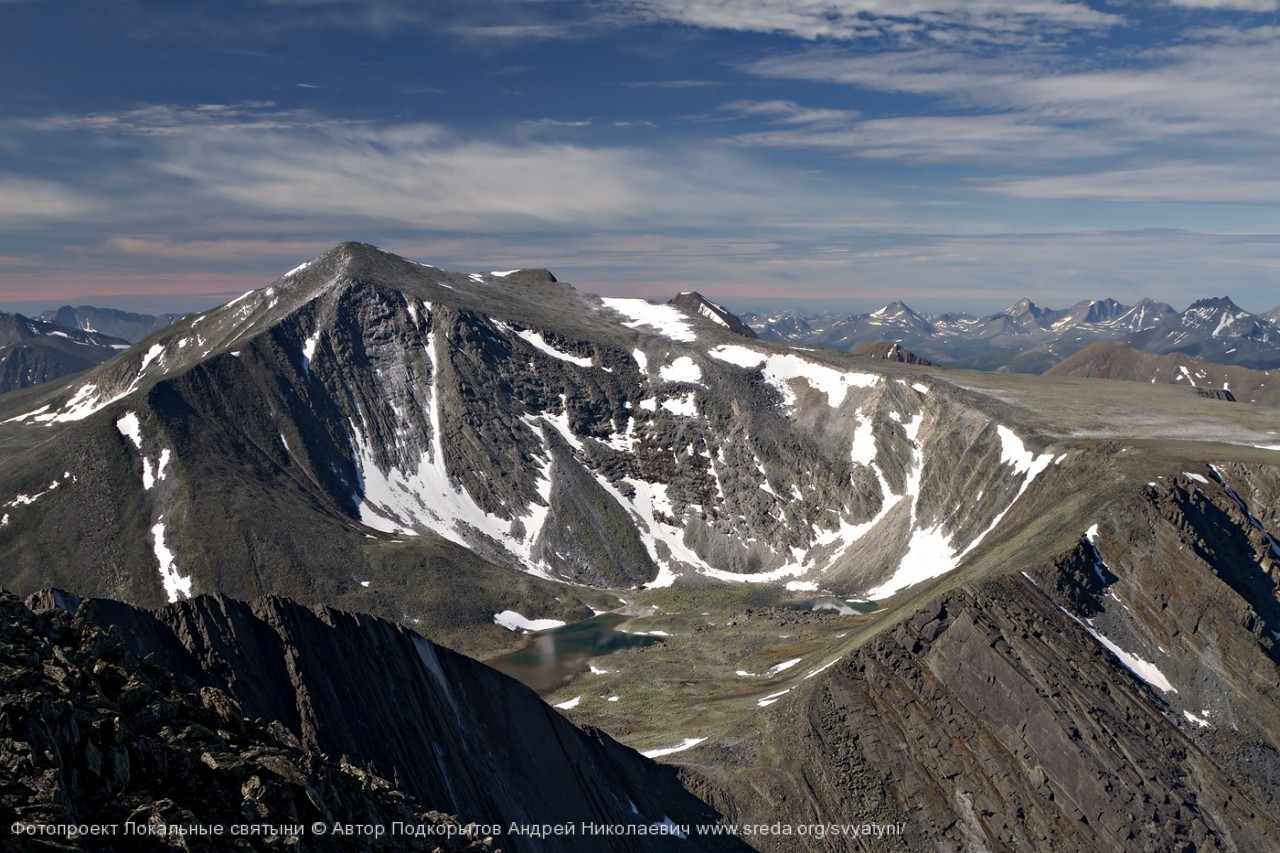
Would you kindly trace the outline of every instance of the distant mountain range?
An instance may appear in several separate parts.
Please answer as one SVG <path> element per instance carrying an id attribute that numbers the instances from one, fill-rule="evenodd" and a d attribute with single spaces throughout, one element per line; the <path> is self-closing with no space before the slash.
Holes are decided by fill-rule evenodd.
<path id="1" fill-rule="evenodd" d="M 42 313 L 37 319 L 18 314 L 0 313 L 0 394 L 45 383 L 97 366 L 115 356 L 118 352 L 168 326 L 185 315 L 175 314 L 150 315 L 89 306 L 73 307 L 69 305 Z"/>
<path id="2" fill-rule="evenodd" d="M 848 350 L 868 341 L 885 340 L 898 342 L 928 360 L 946 367 L 1040 373 L 1097 341 L 1117 341 L 1147 353 L 1183 353 L 1214 362 L 1258 369 L 1280 368 L 1280 306 L 1262 315 L 1250 314 L 1225 297 L 1198 300 L 1182 313 L 1165 303 L 1144 299 L 1130 307 L 1113 299 L 1085 300 L 1065 309 L 1043 308 L 1025 298 L 996 314 L 979 317 L 965 313 L 925 314 L 897 301 L 869 313 L 846 315 L 829 312 L 814 314 L 790 311 L 774 315 L 744 313 L 741 319 L 756 330 L 760 338 Z"/>
<path id="3" fill-rule="evenodd" d="M 1280 305 L 1260 315 L 1249 314 L 1225 297 L 1201 299 L 1180 313 L 1166 303 L 1143 299 L 1130 307 L 1113 299 L 1085 300 L 1065 309 L 1043 308 L 1025 298 L 996 314 L 979 316 L 963 313 L 930 314 L 917 312 L 899 300 L 864 314 L 785 312 L 771 315 L 749 312 L 738 315 L 692 290 L 678 294 L 669 303 L 745 337 L 818 346 L 877 358 L 968 369 L 1042 373 L 1096 342 L 1120 342 L 1142 353 L 1178 353 L 1220 364 L 1263 370 L 1280 367 Z M 151 315 L 98 307 L 65 305 L 32 318 L 0 313 L 0 393 L 41 384 L 103 363 L 128 344 L 140 342 L 186 316 L 174 313 Z"/>
<path id="4" fill-rule="evenodd" d="M 112 336 L 133 343 L 140 341 L 181 319 L 186 314 L 170 313 L 156 315 L 127 312 L 115 309 L 86 306 L 75 307 L 65 305 L 57 309 L 46 311 L 39 315 L 39 319 L 53 322 L 65 327 Z"/>

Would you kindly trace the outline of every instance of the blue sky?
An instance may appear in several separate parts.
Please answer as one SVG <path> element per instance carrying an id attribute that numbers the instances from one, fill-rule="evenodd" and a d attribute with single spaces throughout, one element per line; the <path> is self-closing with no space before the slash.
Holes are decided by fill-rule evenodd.
<path id="1" fill-rule="evenodd" d="M 464 270 L 546 266 L 581 289 L 611 295 L 664 296 L 693 287 L 737 307 L 793 302 L 868 309 L 897 298 L 923 310 L 997 310 L 1023 296 L 1059 308 L 1085 297 L 1159 298 L 1181 308 L 1198 296 L 1228 294 L 1253 311 L 1280 305 L 1280 22 L 1276 0 L 521 0 L 204 0 L 0 0 L 0 299 L 1 307 L 31 310 L 68 301 L 170 310 L 207 307 L 273 278 L 343 239 L 359 239 L 444 268 Z"/>

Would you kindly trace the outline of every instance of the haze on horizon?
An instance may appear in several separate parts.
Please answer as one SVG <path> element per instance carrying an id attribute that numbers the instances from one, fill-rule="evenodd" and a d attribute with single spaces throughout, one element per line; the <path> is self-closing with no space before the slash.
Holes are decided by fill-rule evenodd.
<path id="1" fill-rule="evenodd" d="M 204 308 L 259 286 L 347 238 L 452 270 L 546 267 L 581 289 L 609 295 L 664 296 L 694 288 L 734 307 L 791 303 L 869 309 L 898 298 L 921 310 L 996 311 L 1024 296 L 1054 308 L 1105 295 L 1130 304 L 1147 295 L 1182 308 L 1198 297 L 1226 294 L 1250 311 L 1280 304 L 1280 35 L 1276 0 L 1168 0 L 1164 2 L 899 0 L 476 0 L 234 0 L 180 5 L 150 0 L 0 0 L 0 27 L 18 35 L 0 60 L 7 85 L 0 98 L 0 307 L 89 303 L 158 311 Z"/>

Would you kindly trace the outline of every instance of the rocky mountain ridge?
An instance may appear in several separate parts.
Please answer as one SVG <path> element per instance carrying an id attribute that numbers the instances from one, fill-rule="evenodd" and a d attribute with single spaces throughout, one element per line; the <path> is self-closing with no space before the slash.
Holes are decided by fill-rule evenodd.
<path id="1" fill-rule="evenodd" d="M 860 814 L 907 826 L 905 849 L 988 850 L 1270 850 L 1280 838 L 1280 708 L 1280 548 L 1272 534 L 1280 478 L 1275 467 L 1227 464 L 1199 467 L 1091 508 L 1099 521 L 1051 559 L 1005 565 L 992 574 L 955 584 L 897 610 L 839 652 L 805 657 L 795 668 L 818 673 L 771 686 L 769 709 L 752 715 L 748 727 L 761 733 L 752 750 L 736 742 L 734 725 L 683 759 L 707 780 L 706 794 L 731 822 L 781 807 L 808 818 Z M 828 838 L 820 841 L 762 840 L 759 850 L 863 850 L 856 839 Z"/>
<path id="2" fill-rule="evenodd" d="M 176 834 L 191 827 L 218 828 L 220 849 L 285 848 L 316 850 L 372 849 L 477 851 L 497 849 L 490 841 L 444 814 L 427 811 L 391 783 L 344 758 L 340 760 L 301 745 L 297 734 L 275 720 L 254 719 L 223 687 L 211 686 L 208 672 L 178 673 L 161 664 L 170 648 L 123 641 L 117 628 L 64 612 L 75 600 L 61 593 L 40 595 L 27 606 L 5 591 L 0 594 L 0 634 L 0 765 L 0 812 L 7 836 L 6 849 L 119 850 L 201 849 L 214 836 Z M 430 827 L 440 835 L 348 838 L 311 830 L 314 825 L 391 825 L 395 822 Z M 50 837 L 39 831 L 54 826 L 103 827 L 109 834 Z M 292 827 L 288 833 L 233 837 L 232 827 Z"/>
<path id="3" fill-rule="evenodd" d="M 578 730 L 524 686 L 477 662 L 439 646 L 398 624 L 322 606 L 308 608 L 275 596 L 246 603 L 219 596 L 202 596 L 150 612 L 108 600 L 77 601 L 63 594 L 54 601 L 76 611 L 77 619 L 116 632 L 128 650 L 203 687 L 224 691 L 248 716 L 281 725 L 308 755 L 344 756 L 344 762 L 386 779 L 417 802 L 432 804 L 466 822 L 499 826 L 596 823 L 601 825 L 714 824 L 718 815 L 684 790 L 673 769 L 657 765 L 597 730 Z M 692 844 L 658 833 L 619 839 L 611 849 L 634 851 L 681 849 L 745 849 L 731 838 Z M 579 837 L 531 839 L 502 834 L 495 846 L 508 850 L 584 850 Z"/>

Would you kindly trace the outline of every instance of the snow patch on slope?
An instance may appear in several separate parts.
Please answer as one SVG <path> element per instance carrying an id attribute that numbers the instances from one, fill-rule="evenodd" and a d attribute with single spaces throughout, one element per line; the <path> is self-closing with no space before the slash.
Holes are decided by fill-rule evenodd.
<path id="1" fill-rule="evenodd" d="M 703 737 L 701 738 L 687 738 L 679 744 L 673 747 L 664 748 L 646 751 L 640 753 L 648 758 L 655 758 L 684 751 L 692 748 L 707 740 Z"/>
<path id="2" fill-rule="evenodd" d="M 608 308 L 630 319 L 622 324 L 632 329 L 647 328 L 674 340 L 689 343 L 697 341 L 697 336 L 686 315 L 674 306 L 662 304 L 653 304 L 641 299 L 621 298 L 602 298 L 602 303 Z"/>
<path id="3" fill-rule="evenodd" d="M 544 448 L 538 487 L 538 501 L 532 501 L 512 522 L 487 513 L 448 473 L 444 457 L 439 396 L 439 367 L 436 349 L 436 331 L 429 332 L 426 347 L 433 370 L 426 403 L 431 431 L 430 448 L 410 471 L 391 466 L 384 469 L 377 464 L 371 442 L 365 437 L 364 430 L 353 421 L 349 425 L 353 455 L 362 478 L 356 497 L 361 522 L 375 530 L 407 536 L 431 532 L 465 547 L 473 547 L 474 533 L 498 543 L 521 560 L 525 571 L 550 578 L 549 567 L 533 556 L 533 547 L 549 512 L 551 454 Z M 537 422 L 525 422 L 541 436 Z"/>
<path id="4" fill-rule="evenodd" d="M 1013 498 L 984 531 L 976 537 L 962 550 L 957 553 L 941 524 L 928 528 L 914 528 L 906 552 L 893 576 L 867 593 L 868 598 L 877 599 L 886 598 L 907 587 L 945 574 L 955 569 L 963 558 L 983 541 L 998 525 L 1035 479 L 1054 460 L 1051 453 L 1034 456 L 1012 429 L 997 424 L 997 433 L 1001 442 L 1001 464 L 1013 467 L 1013 475 L 1022 477 L 1021 486 Z M 918 449 L 914 455 L 913 466 L 909 474 L 907 491 L 912 497 L 912 518 L 916 519 L 916 510 L 923 464 L 923 455 Z M 918 432 L 922 416 L 918 416 L 905 428 L 912 441 Z"/>
<path id="5" fill-rule="evenodd" d="M 153 540 L 153 548 L 157 561 L 162 583 L 169 601 L 172 603 L 184 598 L 190 598 L 192 593 L 192 577 L 182 575 L 178 570 L 175 556 L 166 543 L 165 538 L 166 529 L 163 521 L 158 521 L 151 529 Z"/>
<path id="6" fill-rule="evenodd" d="M 141 433 L 140 422 L 137 414 L 133 412 L 129 412 L 117 420 L 117 429 L 122 435 L 131 440 L 137 449 L 141 450 Z"/>
<path id="7" fill-rule="evenodd" d="M 681 382 L 695 384 L 701 384 L 702 374 L 700 367 L 689 356 L 681 356 L 668 365 L 661 367 L 659 373 L 662 379 L 669 382 Z"/>
<path id="8" fill-rule="evenodd" d="M 516 332 L 517 336 L 529 343 L 537 349 L 559 360 L 574 364 L 581 367 L 593 367 L 593 358 L 577 356 L 558 349 L 549 344 L 540 333 L 529 330 Z"/>
<path id="9" fill-rule="evenodd" d="M 837 408 L 843 403 L 850 388 L 872 388 L 880 383 L 881 377 L 875 374 L 838 370 L 790 353 L 763 353 L 744 346 L 734 344 L 717 346 L 708 352 L 711 357 L 742 367 L 760 367 L 765 380 L 782 394 L 785 405 L 789 408 L 795 406 L 796 396 L 791 383 L 800 378 L 816 390 L 825 394 L 830 407 Z"/>

